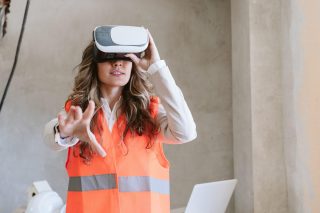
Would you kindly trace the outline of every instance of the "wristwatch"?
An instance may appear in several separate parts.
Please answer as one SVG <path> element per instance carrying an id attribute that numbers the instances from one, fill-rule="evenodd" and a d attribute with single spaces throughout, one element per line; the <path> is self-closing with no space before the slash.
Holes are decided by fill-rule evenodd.
<path id="1" fill-rule="evenodd" d="M 54 130 L 55 140 L 57 143 L 59 139 L 57 138 L 63 139 L 65 139 L 71 136 L 63 137 L 61 137 L 59 129 L 59 124 L 57 124 L 54 126 Z"/>

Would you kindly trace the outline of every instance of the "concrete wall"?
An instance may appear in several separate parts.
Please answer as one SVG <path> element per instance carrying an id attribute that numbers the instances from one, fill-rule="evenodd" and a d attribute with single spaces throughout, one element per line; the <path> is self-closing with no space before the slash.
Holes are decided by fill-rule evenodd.
<path id="1" fill-rule="evenodd" d="M 301 177 L 302 165 L 299 161 L 299 150 L 297 140 L 297 125 L 298 127 L 297 119 L 295 101 L 296 103 L 297 87 L 297 82 L 301 81 L 295 73 L 301 69 L 299 63 L 301 55 L 300 51 L 293 51 L 300 46 L 298 42 L 299 32 L 299 25 L 301 25 L 301 15 L 298 13 L 297 6 L 293 12 L 294 5 L 294 1 L 285 0 L 282 4 L 282 48 L 283 70 L 283 85 L 284 103 L 283 107 L 284 117 L 284 142 L 286 162 L 288 193 L 288 211 L 294 213 L 304 212 L 302 207 L 303 202 L 301 202 L 303 198 L 302 193 L 302 185 Z"/>
<path id="2" fill-rule="evenodd" d="M 320 211 L 320 173 L 318 167 L 320 160 L 319 154 L 320 126 L 320 96 L 319 92 L 320 66 L 320 27 L 318 23 L 320 16 L 320 1 L 291 0 L 275 1 L 260 1 L 248 0 L 246 1 L 231 1 L 232 15 L 232 21 L 233 111 L 234 159 L 235 177 L 239 179 L 239 184 L 236 190 L 235 203 L 235 212 L 239 213 L 260 212 L 273 212 L 308 213 Z"/>
<path id="3" fill-rule="evenodd" d="M 259 1 L 249 0 L 240 2 L 235 0 L 231 1 L 232 9 L 232 36 L 233 98 L 233 122 L 235 178 L 239 179 L 235 197 L 235 212 L 241 213 L 260 212 L 268 212 L 283 213 L 287 212 L 287 190 L 285 164 L 283 145 L 282 77 L 281 40 L 281 8 L 280 1 Z"/>
<path id="4" fill-rule="evenodd" d="M 287 190 L 283 143 L 283 113 L 282 108 L 283 104 L 282 83 L 282 78 L 281 37 L 281 1 L 275 0 L 273 1 L 250 1 L 250 16 L 251 58 L 251 77 L 252 111 L 253 163 L 254 194 L 255 199 L 254 204 L 254 212 L 266 212 L 287 213 Z"/>
<path id="5" fill-rule="evenodd" d="M 287 97 L 284 107 L 285 111 L 285 133 L 286 165 L 288 181 L 288 200 L 289 212 L 320 212 L 320 175 L 319 168 L 320 160 L 319 153 L 320 147 L 319 143 L 320 137 L 319 131 L 320 125 L 320 116 L 319 112 L 320 104 L 319 82 L 320 76 L 320 63 L 319 59 L 320 51 L 320 27 L 318 23 L 320 16 L 320 1 L 287 0 L 283 2 L 283 14 L 282 22 L 283 30 L 283 65 L 284 85 L 286 85 L 284 92 Z"/>
<path id="6" fill-rule="evenodd" d="M 95 25 L 112 24 L 145 25 L 152 32 L 162 58 L 166 60 L 192 111 L 197 124 L 198 138 L 196 142 L 180 146 L 165 146 L 166 152 L 171 162 L 171 182 L 172 208 L 185 206 L 195 183 L 233 178 L 233 163 L 231 106 L 231 62 L 230 5 L 229 1 L 216 0 L 174 1 L 147 1 L 141 0 L 127 1 L 124 5 L 123 1 L 74 1 L 62 1 L 32 0 L 19 59 L 14 77 L 8 92 L 6 100 L 0 116 L 1 168 L 0 212 L 11 212 L 16 208 L 26 204 L 26 191 L 33 181 L 47 179 L 53 188 L 65 199 L 67 176 L 64 168 L 65 152 L 55 153 L 46 148 L 42 142 L 42 132 L 44 124 L 57 115 L 72 87 L 74 74 L 71 69 L 80 62 L 82 51 L 91 38 L 91 32 Z M 25 1 L 12 1 L 11 12 L 8 17 L 8 32 L 6 37 L 0 41 L 0 92 L 2 93 L 10 71 L 23 17 Z M 232 205 L 228 211 L 232 212 Z"/>
<path id="7" fill-rule="evenodd" d="M 250 53 L 250 37 L 249 14 L 249 0 L 239 1 L 235 0 L 231 0 L 232 34 L 232 94 L 233 98 L 232 102 L 233 108 L 233 125 L 234 171 L 234 175 L 238 180 L 238 184 L 235 191 L 235 212 L 253 212 L 253 174 L 252 143 L 252 117 L 251 112 L 252 108 L 251 103 L 251 83 L 250 64 L 251 60 Z"/>

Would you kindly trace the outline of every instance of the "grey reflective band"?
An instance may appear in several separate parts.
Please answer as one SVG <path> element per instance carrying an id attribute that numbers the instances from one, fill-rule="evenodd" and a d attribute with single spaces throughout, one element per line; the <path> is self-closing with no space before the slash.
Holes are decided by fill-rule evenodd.
<path id="1" fill-rule="evenodd" d="M 144 192 L 146 191 L 169 195 L 170 191 L 169 181 L 155 178 L 147 176 L 120 176 L 118 180 L 119 180 L 119 192 Z M 116 174 L 103 174 L 105 175 L 85 176 L 69 177 L 69 184 L 68 191 L 79 191 L 77 192 L 83 191 L 100 190 L 113 189 L 117 188 L 116 183 Z"/>
<path id="2" fill-rule="evenodd" d="M 71 177 L 69 178 L 69 182 L 68 191 L 82 191 L 97 190 L 112 189 L 117 188 L 116 185 L 116 175 L 114 174 L 102 174 L 104 175 L 85 176 Z"/>
<path id="3" fill-rule="evenodd" d="M 122 176 L 120 177 L 119 178 L 119 191 L 122 192 L 140 192 L 144 191 L 157 192 L 163 194 L 170 194 L 169 180 L 163 180 L 147 176 L 132 176 L 124 177 L 126 176 Z"/>

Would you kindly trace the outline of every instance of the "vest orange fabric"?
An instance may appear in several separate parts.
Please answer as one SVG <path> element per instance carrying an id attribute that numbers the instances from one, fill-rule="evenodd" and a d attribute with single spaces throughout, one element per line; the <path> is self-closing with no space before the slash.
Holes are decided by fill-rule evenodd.
<path id="1" fill-rule="evenodd" d="M 97 124 L 101 128 L 100 135 L 96 127 L 93 132 L 97 139 L 101 143 L 108 155 L 104 158 L 95 153 L 92 158 L 89 164 L 85 164 L 79 154 L 79 143 L 68 150 L 68 155 L 66 163 L 66 167 L 69 178 L 66 209 L 66 213 L 170 213 L 169 163 L 164 154 L 162 144 L 164 140 L 163 135 L 158 135 L 152 148 L 146 149 L 146 146 L 149 139 L 145 134 L 141 136 L 128 132 L 124 140 L 122 138 L 122 134 L 125 128 L 126 122 L 125 114 L 122 114 L 115 123 L 111 132 L 110 132 L 102 110 L 98 110 Z M 150 111 L 152 116 L 156 116 L 159 102 L 159 97 L 152 97 L 150 101 Z M 67 112 L 71 105 L 71 101 L 68 101 L 65 107 Z"/>

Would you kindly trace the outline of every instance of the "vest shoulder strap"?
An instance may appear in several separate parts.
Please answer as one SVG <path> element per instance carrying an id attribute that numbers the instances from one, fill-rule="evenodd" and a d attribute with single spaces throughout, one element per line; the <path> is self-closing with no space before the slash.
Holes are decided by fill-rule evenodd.
<path id="1" fill-rule="evenodd" d="M 72 107 L 72 102 L 69 98 L 65 103 L 64 107 L 66 112 L 69 112 L 71 105 Z"/>

